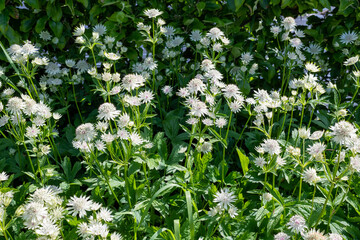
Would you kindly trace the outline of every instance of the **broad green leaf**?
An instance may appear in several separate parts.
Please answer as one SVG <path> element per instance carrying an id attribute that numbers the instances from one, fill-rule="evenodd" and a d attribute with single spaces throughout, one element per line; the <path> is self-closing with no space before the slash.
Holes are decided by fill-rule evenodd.
<path id="1" fill-rule="evenodd" d="M 249 160 L 249 158 L 245 155 L 242 153 L 240 149 L 236 147 L 236 150 L 238 154 L 242 169 L 243 173 L 244 177 L 245 176 L 248 170 Z"/>

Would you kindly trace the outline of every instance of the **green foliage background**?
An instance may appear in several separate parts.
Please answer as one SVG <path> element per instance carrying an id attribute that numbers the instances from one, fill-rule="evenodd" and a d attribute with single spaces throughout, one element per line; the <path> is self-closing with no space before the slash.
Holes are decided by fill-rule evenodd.
<path id="1" fill-rule="evenodd" d="M 29 40 L 35 43 L 42 42 L 38 34 L 45 29 L 59 40 L 57 44 L 47 43 L 47 50 L 56 53 L 64 50 L 77 53 L 77 49 L 70 47 L 74 40 L 72 36 L 72 29 L 81 23 L 94 26 L 100 22 L 106 26 L 110 35 L 116 34 L 118 41 L 122 41 L 124 45 L 129 47 L 126 57 L 131 60 L 136 60 L 141 53 L 132 47 L 141 39 L 136 29 L 136 23 L 140 21 L 144 10 L 150 8 L 156 8 L 165 12 L 162 16 L 169 25 L 189 33 L 194 29 L 207 30 L 215 25 L 223 30 L 233 43 L 228 52 L 228 64 L 236 62 L 244 49 L 256 52 L 255 58 L 264 64 L 259 66 L 263 71 L 262 76 L 266 81 L 266 85 L 273 88 L 280 87 L 276 75 L 278 69 L 270 64 L 276 63 L 276 59 L 265 62 L 265 50 L 270 48 L 273 43 L 265 41 L 273 36 L 269 30 L 274 18 L 290 16 L 294 17 L 308 13 L 313 13 L 318 9 L 321 13 L 317 16 L 309 16 L 308 23 L 312 28 L 302 27 L 307 36 L 304 42 L 316 42 L 327 50 L 332 80 L 341 78 L 343 72 L 339 70 L 344 59 L 335 50 L 333 44 L 338 38 L 340 34 L 351 29 L 355 30 L 359 28 L 360 12 L 359 0 L 322 0 L 318 1 L 290 0 L 229 0 L 225 1 L 159 0 L 120 1 L 106 0 L 67 0 L 63 1 L 49 0 L 28 0 L 22 1 L 0 0 L 0 39 L 5 46 Z M 259 21 L 262 21 L 263 28 L 256 39 L 249 44 L 247 40 L 259 27 Z M 252 86 L 267 87 L 261 81 Z M 249 83 L 244 83 L 246 93 L 250 91 Z M 323 8 L 334 9 L 331 13 L 322 10 Z M 338 87 L 344 87 L 345 83 L 341 83 Z M 318 18 L 322 15 L 326 15 L 326 18 Z"/>

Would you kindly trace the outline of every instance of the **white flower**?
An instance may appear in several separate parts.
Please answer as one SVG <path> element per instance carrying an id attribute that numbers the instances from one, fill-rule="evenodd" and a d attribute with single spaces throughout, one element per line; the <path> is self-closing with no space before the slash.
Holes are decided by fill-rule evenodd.
<path id="1" fill-rule="evenodd" d="M 320 143 L 315 143 L 311 146 L 309 146 L 307 150 L 309 154 L 313 157 L 317 158 L 321 158 L 323 152 L 325 151 L 326 147 L 324 144 Z"/>
<path id="2" fill-rule="evenodd" d="M 225 118 L 221 117 L 215 120 L 215 125 L 219 128 L 223 128 L 225 125 L 226 127 L 227 121 Z"/>
<path id="3" fill-rule="evenodd" d="M 300 49 L 303 45 L 302 41 L 298 38 L 292 38 L 294 39 L 290 39 L 290 45 L 295 48 L 298 49 Z"/>
<path id="4" fill-rule="evenodd" d="M 166 95 L 171 96 L 172 94 L 172 92 L 173 88 L 171 86 L 167 85 L 162 88 L 162 92 Z"/>
<path id="5" fill-rule="evenodd" d="M 311 184 L 313 184 L 317 183 L 320 179 L 321 178 L 317 176 L 317 173 L 315 169 L 313 168 L 309 168 L 305 170 L 303 174 L 303 178 L 305 182 L 307 182 Z"/>
<path id="6" fill-rule="evenodd" d="M 150 90 L 146 90 L 144 91 L 139 93 L 139 97 L 143 103 L 149 103 L 154 99 L 154 95 Z"/>
<path id="7" fill-rule="evenodd" d="M 318 230 L 312 229 L 306 233 L 304 237 L 304 240 L 327 240 L 327 237 L 323 235 L 323 233 Z"/>
<path id="8" fill-rule="evenodd" d="M 290 235 L 289 237 L 286 233 L 281 232 L 279 233 L 274 236 L 274 240 L 288 240 L 290 239 Z"/>
<path id="9" fill-rule="evenodd" d="M 218 191 L 215 195 L 215 197 L 214 202 L 218 203 L 217 205 L 222 209 L 223 209 L 227 210 L 230 206 L 231 207 L 233 202 L 235 202 L 236 198 L 233 192 L 230 192 L 229 189 L 225 188 L 226 189 L 221 189 L 219 193 Z"/>
<path id="10" fill-rule="evenodd" d="M 106 222 L 111 222 L 113 219 L 113 217 L 110 210 L 106 208 L 102 207 L 99 212 L 98 212 L 96 216 L 98 220 L 104 220 Z"/>
<path id="11" fill-rule="evenodd" d="M 249 52 L 244 52 L 246 53 L 242 53 L 240 59 L 241 59 L 243 64 L 246 65 L 250 63 L 253 59 L 253 57 L 251 53 Z"/>
<path id="12" fill-rule="evenodd" d="M 198 117 L 200 117 L 209 113 L 209 112 L 205 103 L 201 101 L 197 100 L 192 104 L 191 103 L 190 115 Z"/>
<path id="13" fill-rule="evenodd" d="M 72 196 L 67 204 L 69 213 L 73 215 L 74 216 L 79 215 L 80 218 L 84 217 L 86 215 L 87 211 L 91 211 L 92 203 L 91 199 L 90 201 L 89 198 L 90 197 L 82 196 L 78 197 L 74 196 Z"/>
<path id="14" fill-rule="evenodd" d="M 212 144 L 209 142 L 205 142 L 201 145 L 200 150 L 202 153 L 207 153 L 211 152 L 212 148 Z"/>
<path id="15" fill-rule="evenodd" d="M 5 172 L 1 172 L 0 175 L 0 182 L 3 181 L 7 181 L 9 177 Z"/>
<path id="16" fill-rule="evenodd" d="M 235 218 L 238 214 L 237 211 L 238 209 L 234 206 L 230 205 L 229 210 L 228 208 L 228 212 L 231 218 Z"/>
<path id="17" fill-rule="evenodd" d="M 156 17 L 161 15 L 163 12 L 157 9 L 148 9 L 144 11 L 144 14 L 149 18 L 156 18 Z"/>
<path id="18" fill-rule="evenodd" d="M 39 37 L 45 41 L 47 41 L 51 40 L 52 36 L 48 31 L 42 31 L 39 35 Z"/>
<path id="19" fill-rule="evenodd" d="M 310 134 L 310 129 L 306 129 L 306 127 L 303 127 L 299 129 L 298 132 L 300 138 L 305 139 L 309 138 Z"/>
<path id="20" fill-rule="evenodd" d="M 241 108 L 243 105 L 243 101 L 236 100 L 231 102 L 230 101 L 229 106 L 230 110 L 234 113 L 236 113 L 240 112 Z"/>
<path id="21" fill-rule="evenodd" d="M 86 25 L 82 24 L 81 25 L 76 27 L 73 33 L 74 36 L 80 36 L 84 34 L 85 32 L 85 26 Z"/>
<path id="22" fill-rule="evenodd" d="M 229 98 L 233 98 L 238 99 L 241 94 L 241 93 L 239 89 L 236 85 L 232 84 L 228 84 L 227 86 L 222 89 L 224 96 L 225 97 L 231 99 Z"/>
<path id="23" fill-rule="evenodd" d="M 193 78 L 187 85 L 186 89 L 187 89 L 190 94 L 197 94 L 199 92 L 203 94 L 206 88 L 206 86 L 203 82 L 203 81 L 197 78 Z"/>
<path id="24" fill-rule="evenodd" d="M 122 80 L 122 87 L 128 91 L 130 92 L 130 91 L 140 87 L 144 85 L 145 81 L 145 80 L 142 75 L 134 74 L 129 74 L 125 76 L 124 77 Z"/>
<path id="25" fill-rule="evenodd" d="M 121 57 L 119 54 L 115 53 L 110 53 L 104 52 L 104 56 L 110 60 L 111 60 L 115 61 L 120 59 Z"/>
<path id="26" fill-rule="evenodd" d="M 288 224 L 287 222 L 288 227 L 292 232 L 297 233 L 303 233 L 303 231 L 307 228 L 305 219 L 302 216 L 298 215 L 294 215 L 290 220 Z"/>
<path id="27" fill-rule="evenodd" d="M 265 159 L 262 157 L 259 157 L 255 158 L 255 162 L 254 160 L 255 165 L 261 168 L 266 164 L 266 163 Z"/>
<path id="28" fill-rule="evenodd" d="M 309 62 L 308 61 L 305 65 L 305 67 L 309 72 L 313 72 L 313 73 L 321 71 L 319 70 L 321 69 L 317 66 L 316 65 L 316 64 Z"/>
<path id="29" fill-rule="evenodd" d="M 191 32 L 190 39 L 191 41 L 198 42 L 202 39 L 202 35 L 200 31 L 201 30 L 194 30 Z"/>
<path id="30" fill-rule="evenodd" d="M 351 140 L 351 139 L 356 137 L 356 133 L 357 131 L 353 124 L 350 123 L 346 121 L 341 121 L 337 123 L 334 124 L 336 125 L 329 127 L 331 128 L 329 129 L 333 131 L 329 133 L 330 136 L 334 136 L 332 140 L 339 144 L 344 145 L 342 144 L 347 144 L 352 141 Z"/>
<path id="31" fill-rule="evenodd" d="M 101 222 L 95 221 L 93 219 L 88 226 L 88 232 L 90 235 L 99 236 L 103 238 L 101 239 L 106 239 L 108 234 L 109 234 L 108 226 L 105 224 L 99 223 Z"/>
<path id="32" fill-rule="evenodd" d="M 95 138 L 97 134 L 94 128 L 93 124 L 89 123 L 85 123 L 78 126 L 76 130 L 76 139 L 80 141 L 84 141 L 89 142 Z"/>
<path id="33" fill-rule="evenodd" d="M 26 128 L 26 133 L 25 135 L 29 138 L 35 138 L 39 135 L 40 131 L 40 129 L 36 126 L 34 126 L 30 127 L 30 126 Z"/>
<path id="34" fill-rule="evenodd" d="M 261 144 L 261 146 L 264 150 L 264 152 L 266 152 L 270 154 L 271 155 L 275 154 L 278 155 L 281 153 L 281 149 L 278 142 L 276 140 L 272 139 L 267 139 L 263 141 L 265 142 Z"/>
<path id="35" fill-rule="evenodd" d="M 313 132 L 309 138 L 309 139 L 313 140 L 317 140 L 321 138 L 324 132 L 325 131 L 316 131 L 314 132 Z"/>
<path id="36" fill-rule="evenodd" d="M 224 38 L 224 34 L 219 28 L 215 27 L 211 29 L 210 29 L 208 33 L 205 35 L 208 37 L 212 40 L 215 41 L 222 38 L 223 36 Z"/>
<path id="37" fill-rule="evenodd" d="M 340 42 L 346 45 L 349 44 L 351 44 L 355 42 L 358 38 L 358 36 L 356 32 L 350 31 L 349 32 L 345 32 L 342 34 L 341 34 L 340 38 Z"/>
<path id="38" fill-rule="evenodd" d="M 311 43 L 306 49 L 306 51 L 313 55 L 317 55 L 321 53 L 322 52 L 322 48 L 317 44 Z"/>
<path id="39" fill-rule="evenodd" d="M 359 56 L 357 55 L 354 57 L 348 58 L 344 63 L 345 66 L 350 66 L 356 64 L 359 60 Z"/>
<path id="40" fill-rule="evenodd" d="M 98 119 L 102 120 L 106 120 L 106 121 L 110 120 L 114 120 L 116 117 L 120 115 L 120 110 L 116 110 L 116 107 L 111 103 L 104 103 L 98 107 L 100 108 L 98 109 L 99 113 L 97 117 Z"/>
<path id="41" fill-rule="evenodd" d="M 13 97 L 11 98 L 10 98 L 6 106 L 8 111 L 12 114 L 20 114 L 22 110 L 26 107 L 25 103 L 21 98 L 17 97 Z"/>
<path id="42" fill-rule="evenodd" d="M 332 234 L 329 234 L 328 240 L 343 240 L 343 238 L 340 234 L 334 233 L 330 233 Z"/>
<path id="43" fill-rule="evenodd" d="M 289 31 L 295 29 L 296 25 L 295 19 L 291 17 L 286 17 L 282 22 L 282 24 L 285 29 L 285 30 Z"/>
<path id="44" fill-rule="evenodd" d="M 101 24 L 98 24 L 93 27 L 93 31 L 98 33 L 100 37 L 101 36 L 105 34 L 107 30 L 105 26 Z"/>
<path id="45" fill-rule="evenodd" d="M 350 157 L 350 164 L 351 168 L 357 172 L 360 172 L 360 157 L 357 155 L 353 157 Z"/>
<path id="46" fill-rule="evenodd" d="M 142 138 L 138 133 L 134 132 L 132 133 L 131 133 L 129 137 L 131 141 L 132 145 L 136 146 L 140 145 L 144 142 L 144 138 L 143 140 Z"/>
<path id="47" fill-rule="evenodd" d="M 276 38 L 281 31 L 281 28 L 278 26 L 273 26 L 270 28 L 270 32 L 274 34 L 274 38 L 275 36 Z"/>
<path id="48" fill-rule="evenodd" d="M 58 235 L 59 237 L 60 232 L 60 228 L 52 221 L 48 219 L 44 219 L 40 227 L 39 227 L 35 230 L 36 234 L 44 236 L 49 236 L 51 240 L 52 239 L 56 239 Z"/>

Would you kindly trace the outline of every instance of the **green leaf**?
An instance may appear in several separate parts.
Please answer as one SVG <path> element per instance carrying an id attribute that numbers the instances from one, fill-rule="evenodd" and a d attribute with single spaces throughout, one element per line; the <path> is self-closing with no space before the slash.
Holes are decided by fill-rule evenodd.
<path id="1" fill-rule="evenodd" d="M 69 7 L 70 10 L 72 15 L 75 15 L 75 11 L 73 3 L 73 0 L 65 0 L 65 5 Z"/>
<path id="2" fill-rule="evenodd" d="M 78 0 L 76 1 L 84 5 L 85 8 L 87 8 L 89 4 L 89 0 Z"/>
<path id="3" fill-rule="evenodd" d="M 215 131 L 217 130 L 215 130 L 210 127 L 208 128 L 209 130 L 213 135 L 214 136 L 218 139 L 225 148 L 227 148 L 227 144 L 226 139 L 224 139 Z"/>
<path id="4" fill-rule="evenodd" d="M 1 11 L 5 9 L 5 0 L 0 0 L 0 12 L 3 12 Z"/>
<path id="5" fill-rule="evenodd" d="M 243 173 L 244 177 L 245 176 L 248 170 L 249 160 L 249 158 L 245 155 L 242 153 L 240 149 L 236 147 L 236 150 L 238 154 L 242 169 Z"/>
<path id="6" fill-rule="evenodd" d="M 38 33 L 40 33 L 45 27 L 47 20 L 48 22 L 48 18 L 49 17 L 45 16 L 39 19 L 38 20 L 35 27 L 35 31 Z"/>
<path id="7" fill-rule="evenodd" d="M 55 4 L 50 4 L 50 1 L 47 5 L 46 10 L 48 17 L 52 18 L 54 20 L 52 21 L 59 22 L 61 20 L 62 16 L 62 12 L 61 7 L 57 6 L 53 5 Z"/>
<path id="8" fill-rule="evenodd" d="M 292 1 L 293 0 L 282 0 L 281 7 L 283 9 L 291 5 Z"/>
<path id="9" fill-rule="evenodd" d="M 273 186 L 266 182 L 266 185 L 265 185 L 267 189 L 278 202 L 283 206 L 285 205 L 284 200 L 279 192 L 276 188 L 273 188 Z"/>
<path id="10" fill-rule="evenodd" d="M 60 38 L 62 34 L 63 30 L 63 24 L 60 22 L 55 22 L 51 20 L 49 21 L 49 25 L 51 29 L 52 30 L 56 37 Z"/>
<path id="11" fill-rule="evenodd" d="M 186 191 L 185 194 L 186 198 L 186 202 L 188 215 L 190 231 L 190 238 L 193 239 L 194 239 L 195 233 L 193 216 L 192 205 L 192 200 L 191 195 L 189 191 Z"/>
<path id="12" fill-rule="evenodd" d="M 331 9 L 331 5 L 329 1 L 327 0 L 319 0 L 320 4 L 324 7 L 328 9 Z"/>
<path id="13" fill-rule="evenodd" d="M 27 32 L 31 30 L 33 25 L 35 24 L 35 19 L 33 18 L 31 19 L 25 19 L 21 21 L 20 31 L 25 32 Z"/>
<path id="14" fill-rule="evenodd" d="M 123 23 L 128 21 L 127 15 L 122 11 L 120 11 L 113 13 L 108 19 L 108 20 L 119 23 Z"/>
<path id="15" fill-rule="evenodd" d="M 198 11 L 199 15 L 199 18 L 201 16 L 202 12 L 204 9 L 206 5 L 206 3 L 204 2 L 200 2 L 196 4 L 196 7 Z"/>

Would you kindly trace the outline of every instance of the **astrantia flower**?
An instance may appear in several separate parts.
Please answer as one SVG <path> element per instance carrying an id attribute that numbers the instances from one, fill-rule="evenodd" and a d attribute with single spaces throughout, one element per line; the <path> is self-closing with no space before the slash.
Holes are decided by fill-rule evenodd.
<path id="1" fill-rule="evenodd" d="M 270 28 L 270 32 L 274 34 L 274 38 L 275 36 L 276 38 L 281 31 L 281 28 L 278 26 L 273 26 Z"/>
<path id="2" fill-rule="evenodd" d="M 311 43 L 306 49 L 306 51 L 313 55 L 317 55 L 321 53 L 322 51 L 322 49 L 318 44 L 314 43 L 316 44 Z"/>
<path id="3" fill-rule="evenodd" d="M 150 103 L 154 98 L 154 94 L 150 91 L 149 90 L 145 90 L 145 91 L 139 93 L 139 97 L 143 103 Z"/>
<path id="4" fill-rule="evenodd" d="M 329 234 L 328 240 L 343 240 L 343 238 L 340 234 L 334 233 L 330 233 L 332 234 Z"/>
<path id="5" fill-rule="evenodd" d="M 1 172 L 0 175 L 0 182 L 3 181 L 4 181 L 8 180 L 9 176 L 4 172 Z"/>
<path id="6" fill-rule="evenodd" d="M 80 74 L 86 72 L 90 69 L 90 65 L 85 61 L 87 60 L 79 60 L 76 65 L 77 66 L 75 66 Z"/>
<path id="7" fill-rule="evenodd" d="M 271 155 L 275 154 L 278 155 L 281 153 L 281 149 L 277 140 L 271 139 L 267 139 L 263 141 L 265 142 L 261 144 L 261 146 L 264 150 L 264 152 L 266 152 L 270 154 Z"/>
<path id="8" fill-rule="evenodd" d="M 89 234 L 95 236 L 99 236 L 103 238 L 101 239 L 106 239 L 108 234 L 109 234 L 108 226 L 107 225 L 97 221 L 92 221 L 88 226 L 88 232 Z"/>
<path id="9" fill-rule="evenodd" d="M 234 206 L 230 205 L 229 210 L 228 208 L 228 212 L 231 218 L 235 218 L 238 214 L 237 211 L 238 209 Z"/>
<path id="10" fill-rule="evenodd" d="M 350 142 L 351 138 L 352 138 L 356 137 L 356 133 L 357 131 L 353 124 L 350 123 L 346 121 L 341 121 L 337 123 L 334 124 L 336 125 L 329 127 L 331 128 L 329 129 L 333 131 L 328 134 L 334 137 L 333 138 L 332 140 L 339 144 L 346 144 Z"/>
<path id="11" fill-rule="evenodd" d="M 120 59 L 121 57 L 119 54 L 115 53 L 110 53 L 104 52 L 104 56 L 110 60 L 115 61 Z"/>
<path id="12" fill-rule="evenodd" d="M 324 132 L 325 131 L 317 131 L 313 132 L 310 136 L 309 139 L 313 140 L 317 140 L 321 138 Z"/>
<path id="13" fill-rule="evenodd" d="M 318 230 L 312 229 L 306 233 L 304 237 L 304 240 L 327 240 L 327 237 L 323 235 L 323 233 Z"/>
<path id="14" fill-rule="evenodd" d="M 85 32 L 85 26 L 86 25 L 82 24 L 81 25 L 76 27 L 73 33 L 74 36 L 80 36 L 84 34 Z"/>
<path id="15" fill-rule="evenodd" d="M 43 236 L 48 236 L 50 240 L 51 239 L 56 239 L 60 234 L 60 229 L 54 222 L 49 219 L 45 219 L 42 223 L 40 227 L 39 227 L 35 230 L 36 234 Z"/>
<path id="16" fill-rule="evenodd" d="M 292 30 L 296 27 L 296 23 L 294 18 L 290 17 L 286 17 L 282 22 L 282 24 L 285 29 L 286 30 L 288 31 Z"/>
<path id="17" fill-rule="evenodd" d="M 303 127 L 299 129 L 298 132 L 300 138 L 305 139 L 309 138 L 310 134 L 310 129 L 305 129 L 307 128 Z"/>
<path id="18" fill-rule="evenodd" d="M 22 110 L 26 107 L 25 103 L 21 98 L 17 97 L 14 97 L 10 98 L 6 106 L 7 111 L 8 111 L 12 114 L 20 114 Z"/>
<path id="19" fill-rule="evenodd" d="M 144 85 L 145 81 L 144 77 L 142 75 L 134 74 L 127 74 L 122 80 L 122 87 L 128 91 L 130 91 L 140 87 Z"/>
<path id="20" fill-rule="evenodd" d="M 106 222 L 111 222 L 113 218 L 111 211 L 107 208 L 102 207 L 99 212 L 98 212 L 96 216 L 98 220 L 104 220 Z"/>
<path id="21" fill-rule="evenodd" d="M 229 106 L 230 110 L 234 113 L 236 113 L 240 112 L 241 108 L 243 105 L 243 101 L 236 100 L 231 102 L 230 101 Z"/>
<path id="22" fill-rule="evenodd" d="M 294 38 L 290 39 L 290 45 L 295 48 L 300 49 L 303 45 L 302 41 L 298 38 Z"/>
<path id="23" fill-rule="evenodd" d="M 190 114 L 190 115 L 198 117 L 200 117 L 209 113 L 208 109 L 205 103 L 201 101 L 197 100 L 191 105 Z"/>
<path id="24" fill-rule="evenodd" d="M 52 36 L 51 35 L 48 31 L 42 31 L 39 35 L 39 36 L 42 40 L 47 41 L 51 40 Z"/>
<path id="25" fill-rule="evenodd" d="M 311 146 L 309 146 L 307 150 L 309 154 L 313 157 L 317 158 L 321 157 L 323 152 L 325 151 L 326 147 L 324 144 L 320 143 L 315 143 Z"/>
<path id="26" fill-rule="evenodd" d="M 120 113 L 120 110 L 117 110 L 113 103 L 104 103 L 98 107 L 100 108 L 98 109 L 99 113 L 97 117 L 98 119 L 102 120 L 106 120 L 106 121 L 110 120 L 114 120 Z"/>
<path id="27" fill-rule="evenodd" d="M 262 157 L 256 157 L 254 162 L 256 166 L 262 168 L 266 163 L 265 159 Z"/>
<path id="28" fill-rule="evenodd" d="M 93 31 L 98 33 L 100 37 L 101 36 L 105 34 L 107 29 L 106 28 L 105 26 L 101 24 L 98 24 L 93 27 Z"/>
<path id="29" fill-rule="evenodd" d="M 209 142 L 205 142 L 201 145 L 200 150 L 200 152 L 204 153 L 208 153 L 211 152 L 212 148 L 212 144 Z"/>
<path id="30" fill-rule="evenodd" d="M 162 88 L 162 92 L 166 95 L 171 96 L 172 94 L 172 92 L 173 88 L 171 86 L 167 85 Z"/>
<path id="31" fill-rule="evenodd" d="M 85 123 L 78 126 L 76 130 L 76 139 L 80 141 L 84 141 L 89 142 L 96 137 L 97 134 L 94 128 L 93 124 L 89 123 Z"/>
<path id="32" fill-rule="evenodd" d="M 26 133 L 25 135 L 29 138 L 35 138 L 39 135 L 40 131 L 40 129 L 36 126 L 34 126 L 30 127 L 30 126 L 26 128 Z"/>
<path id="33" fill-rule="evenodd" d="M 308 72 L 313 72 L 313 73 L 321 71 L 319 70 L 321 69 L 317 66 L 316 65 L 316 64 L 309 62 L 308 61 L 305 65 L 306 70 L 310 71 Z"/>
<path id="34" fill-rule="evenodd" d="M 201 30 L 193 30 L 190 35 L 190 40 L 195 41 L 193 42 L 198 42 L 202 39 L 202 35 L 200 31 Z"/>
<path id="35" fill-rule="evenodd" d="M 30 41 L 25 41 L 24 45 L 22 46 L 21 53 L 26 56 L 31 55 L 33 55 L 37 53 L 39 49 L 34 46 Z"/>
<path id="36" fill-rule="evenodd" d="M 274 240 L 289 240 L 290 238 L 291 237 L 286 234 L 282 232 L 279 233 L 274 236 Z"/>
<path id="37" fill-rule="evenodd" d="M 347 59 L 344 63 L 345 66 L 350 66 L 355 64 L 359 61 L 359 57 L 358 55 L 354 57 L 352 57 Z"/>
<path id="38" fill-rule="evenodd" d="M 301 233 L 307 228 L 305 219 L 301 216 L 299 215 L 294 215 L 287 224 L 288 227 L 292 232 L 297 233 Z"/>
<path id="39" fill-rule="evenodd" d="M 132 133 L 131 133 L 129 137 L 133 146 L 137 146 L 142 144 L 144 142 L 144 138 L 143 140 L 142 138 L 138 133 L 134 132 Z"/>
<path id="40" fill-rule="evenodd" d="M 204 59 L 201 64 L 201 68 L 202 70 L 207 72 L 211 70 L 215 69 L 215 65 L 213 64 L 211 60 L 207 59 Z"/>
<path id="41" fill-rule="evenodd" d="M 92 201 L 88 198 L 90 197 L 82 196 L 78 197 L 74 196 L 72 196 L 67 204 L 69 213 L 73 215 L 74 216 L 79 215 L 80 218 L 84 217 L 86 215 L 87 211 L 91 211 Z"/>
<path id="42" fill-rule="evenodd" d="M 180 88 L 176 94 L 178 96 L 184 98 L 188 97 L 190 94 L 187 88 Z"/>
<path id="43" fill-rule="evenodd" d="M 360 172 L 360 157 L 357 155 L 353 157 L 350 157 L 350 165 L 353 170 L 357 172 Z"/>
<path id="44" fill-rule="evenodd" d="M 226 84 L 226 87 L 222 89 L 224 96 L 225 97 L 230 99 L 231 98 L 235 98 L 236 100 L 241 93 L 239 89 L 236 85 L 232 84 L 228 84 L 227 86 Z"/>
<path id="45" fill-rule="evenodd" d="M 163 12 L 157 9 L 148 9 L 144 11 L 144 14 L 149 18 L 156 18 L 156 17 L 161 15 Z"/>
<path id="46" fill-rule="evenodd" d="M 215 125 L 219 128 L 223 128 L 225 125 L 226 127 L 227 121 L 225 118 L 221 117 L 215 120 Z"/>
<path id="47" fill-rule="evenodd" d="M 199 120 L 196 118 L 190 118 L 185 122 L 191 125 L 197 124 Z"/>
<path id="48" fill-rule="evenodd" d="M 229 189 L 225 188 L 226 189 L 221 189 L 219 193 L 218 191 L 215 195 L 214 203 L 215 202 L 216 202 L 218 206 L 222 209 L 223 209 L 227 210 L 231 205 L 232 207 L 232 203 L 235 202 L 236 198 L 233 192 L 230 192 Z"/>
<path id="49" fill-rule="evenodd" d="M 307 182 L 311 184 L 313 184 L 317 183 L 320 179 L 321 178 L 317 176 L 317 173 L 315 169 L 313 168 L 309 168 L 305 170 L 303 174 L 303 178 L 305 182 Z"/>
<path id="50" fill-rule="evenodd" d="M 349 44 L 351 44 L 355 42 L 358 38 L 358 36 L 356 32 L 350 31 L 349 32 L 345 32 L 342 34 L 341 34 L 340 38 L 340 42 L 346 45 Z"/>
<path id="51" fill-rule="evenodd" d="M 215 41 L 222 38 L 224 35 L 224 34 L 219 28 L 215 27 L 211 29 L 210 29 L 208 33 L 205 35 L 208 37 L 212 40 Z"/>
<path id="52" fill-rule="evenodd" d="M 187 85 L 187 87 L 186 87 L 189 92 L 189 93 L 193 94 L 197 94 L 198 92 L 203 93 L 205 92 L 206 86 L 203 82 L 203 81 L 197 78 L 193 78 Z"/>
<path id="53" fill-rule="evenodd" d="M 240 58 L 243 64 L 246 65 L 250 63 L 253 59 L 253 57 L 251 53 L 249 52 L 244 52 L 246 53 L 242 53 Z"/>
<path id="54" fill-rule="evenodd" d="M 34 229 L 44 221 L 44 219 L 48 219 L 48 213 L 47 208 L 43 206 L 43 204 L 36 202 L 28 202 L 24 207 L 24 214 L 23 212 L 22 217 L 24 220 L 24 224 L 27 228 L 32 229 Z"/>

